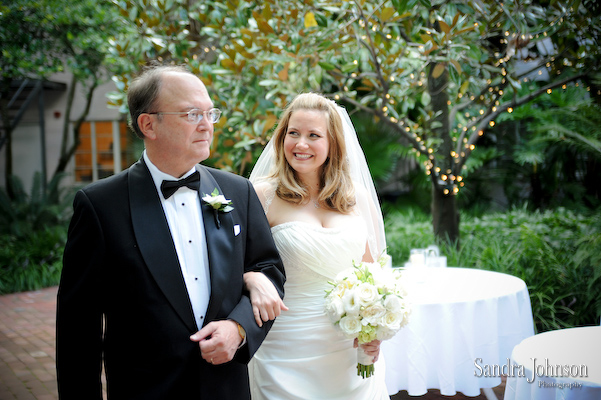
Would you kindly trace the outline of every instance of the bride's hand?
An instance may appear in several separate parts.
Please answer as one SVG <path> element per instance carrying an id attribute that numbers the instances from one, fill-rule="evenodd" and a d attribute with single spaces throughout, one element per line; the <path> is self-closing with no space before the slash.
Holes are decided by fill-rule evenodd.
<path id="1" fill-rule="evenodd" d="M 246 272 L 244 275 L 244 282 L 246 287 L 249 292 L 255 319 L 259 327 L 266 321 L 275 319 L 283 311 L 287 311 L 288 309 L 280 297 L 272 282 L 262 273 L 258 272 Z"/>
<path id="2" fill-rule="evenodd" d="M 362 344 L 360 346 L 368 356 L 372 356 L 373 358 L 373 362 L 376 362 L 378 360 L 379 356 L 381 341 L 379 340 L 375 340 L 373 341 L 368 343 Z M 354 342 L 354 346 L 355 348 L 359 347 L 358 341 L 359 340 L 355 338 Z"/>

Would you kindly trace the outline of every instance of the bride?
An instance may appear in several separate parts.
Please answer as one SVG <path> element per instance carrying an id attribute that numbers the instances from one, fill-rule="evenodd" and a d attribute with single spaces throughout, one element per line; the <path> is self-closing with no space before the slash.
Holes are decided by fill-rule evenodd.
<path id="1" fill-rule="evenodd" d="M 260 157 L 250 177 L 263 206 L 272 229 L 272 234 L 284 263 L 287 279 L 285 286 L 286 306 L 266 279 L 261 273 L 246 273 L 245 281 L 250 291 L 257 323 L 275 318 L 283 310 L 288 310 L 278 317 L 262 345 L 249 364 L 250 383 L 253 400 L 300 399 L 380 400 L 389 398 L 385 385 L 383 360 L 379 359 L 380 341 L 363 344 L 358 350 L 357 343 L 343 337 L 324 313 L 324 297 L 330 281 L 340 272 L 352 267 L 354 261 L 374 262 L 385 249 L 383 221 L 372 180 L 355 132 L 346 111 L 321 95 L 307 92 L 296 97 L 285 110 L 272 139 Z M 363 351 L 375 361 L 375 375 L 365 380 L 357 374 L 357 351 Z"/>

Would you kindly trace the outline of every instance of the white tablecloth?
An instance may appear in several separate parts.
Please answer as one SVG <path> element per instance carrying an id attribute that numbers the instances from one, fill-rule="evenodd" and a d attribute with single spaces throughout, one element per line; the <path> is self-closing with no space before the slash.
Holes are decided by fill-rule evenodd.
<path id="1" fill-rule="evenodd" d="M 509 376 L 506 385 L 504 400 L 554 400 L 558 399 L 573 400 L 601 400 L 601 327 L 583 327 L 545 332 L 526 339 L 513 349 L 511 364 L 524 365 L 524 373 L 520 374 L 519 370 L 515 369 L 513 376 Z"/>
<path id="2" fill-rule="evenodd" d="M 386 360 L 386 384 L 391 395 L 406 389 L 411 396 L 424 395 L 428 389 L 439 389 L 443 395 L 455 395 L 458 391 L 469 396 L 480 395 L 480 389 L 498 386 L 501 382 L 500 376 L 486 376 L 477 366 L 507 364 L 513 348 L 525 338 L 534 335 L 533 319 L 528 291 L 524 281 L 514 276 L 484 270 L 460 268 L 409 268 L 404 273 L 413 307 L 409 322 L 396 336 L 382 344 L 382 351 Z"/>

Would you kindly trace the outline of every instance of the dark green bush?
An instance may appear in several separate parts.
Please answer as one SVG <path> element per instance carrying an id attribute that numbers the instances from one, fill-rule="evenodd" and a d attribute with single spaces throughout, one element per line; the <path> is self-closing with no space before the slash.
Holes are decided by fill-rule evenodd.
<path id="1" fill-rule="evenodd" d="M 491 270 L 510 274 L 522 278 L 528 285 L 537 332 L 569 327 L 588 325 L 598 325 L 601 312 L 601 218 L 597 215 L 583 215 L 561 208 L 553 211 L 530 212 L 525 209 L 515 209 L 509 212 L 492 214 L 477 218 L 462 215 L 460 246 L 441 244 L 441 253 L 447 257 L 448 265 Z M 386 218 L 387 241 L 394 265 L 401 266 L 408 260 L 410 248 L 423 248 L 435 242 L 429 217 L 413 210 L 403 212 L 390 212 Z"/>
<path id="2" fill-rule="evenodd" d="M 62 267 L 62 257 L 66 236 L 66 228 L 62 226 L 56 226 L 36 231 L 32 231 L 28 235 L 20 237 L 4 234 L 0 236 L 0 294 L 34 290 L 58 284 Z"/>
<path id="3" fill-rule="evenodd" d="M 63 176 L 55 176 L 45 188 L 42 184 L 41 175 L 36 172 L 31 191 L 27 194 L 19 178 L 12 177 L 10 183 L 14 193 L 10 197 L 5 190 L 0 189 L 0 294 L 33 290 L 58 284 L 62 263 L 62 255 L 66 239 L 67 226 L 70 215 L 73 190 L 61 189 L 59 183 Z"/>

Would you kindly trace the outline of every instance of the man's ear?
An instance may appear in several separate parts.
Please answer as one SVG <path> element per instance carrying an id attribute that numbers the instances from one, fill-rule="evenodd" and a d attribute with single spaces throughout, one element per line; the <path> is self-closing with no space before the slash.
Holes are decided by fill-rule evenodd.
<path id="1" fill-rule="evenodd" d="M 155 124 L 155 119 L 151 115 L 146 113 L 143 113 L 138 116 L 138 125 L 142 133 L 144 134 L 145 138 L 152 140 L 156 139 Z"/>

